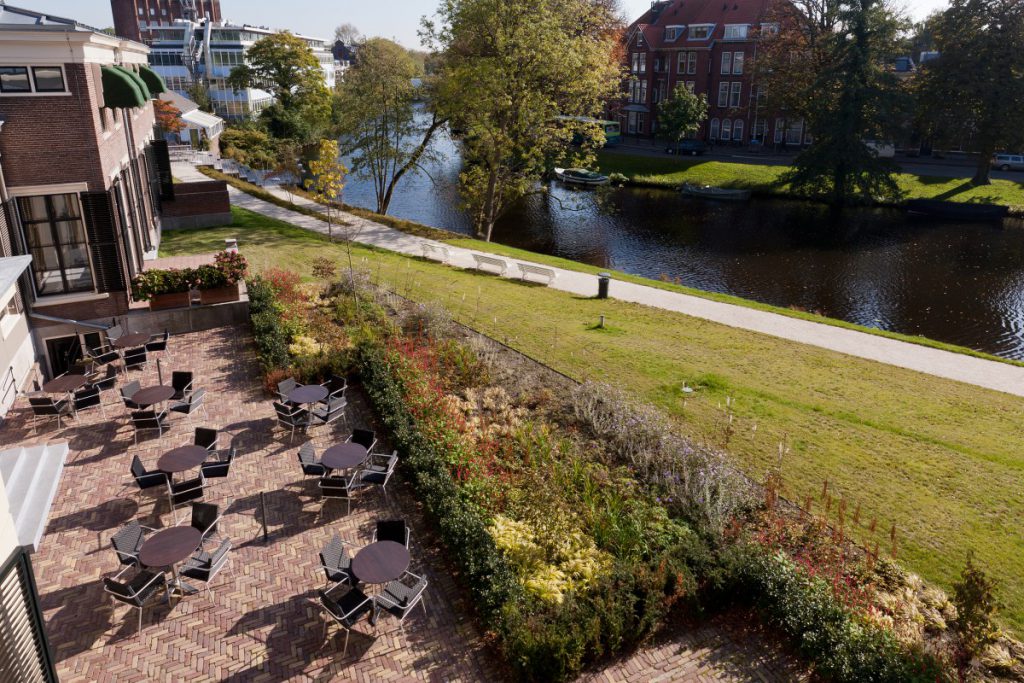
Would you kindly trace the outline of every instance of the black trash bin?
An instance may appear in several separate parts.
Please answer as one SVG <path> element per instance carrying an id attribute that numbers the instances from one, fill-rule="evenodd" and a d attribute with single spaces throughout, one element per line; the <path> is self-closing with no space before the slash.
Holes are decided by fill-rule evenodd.
<path id="1" fill-rule="evenodd" d="M 602 299 L 607 299 L 609 296 L 609 291 L 611 276 L 609 273 L 598 273 L 598 293 L 597 298 Z"/>

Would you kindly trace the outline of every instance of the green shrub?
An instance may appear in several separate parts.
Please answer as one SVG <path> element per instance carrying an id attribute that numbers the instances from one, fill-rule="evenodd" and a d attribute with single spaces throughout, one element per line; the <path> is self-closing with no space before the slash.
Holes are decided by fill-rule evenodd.
<path id="1" fill-rule="evenodd" d="M 973 656 L 985 645 L 995 640 L 998 630 L 994 622 L 994 617 L 1000 606 L 995 596 L 996 582 L 987 576 L 981 568 L 974 564 L 973 554 L 969 554 L 960 578 L 954 585 L 954 603 L 957 609 L 956 626 L 966 658 Z"/>
<path id="2" fill-rule="evenodd" d="M 250 317 L 258 356 L 265 373 L 290 366 L 288 347 L 290 339 L 285 327 L 281 312 L 281 306 L 277 300 L 274 288 L 265 280 L 258 276 L 250 279 L 247 284 L 250 301 Z"/>
<path id="3" fill-rule="evenodd" d="M 154 269 L 140 273 L 133 278 L 131 285 L 134 299 L 141 301 L 150 301 L 157 295 L 182 293 L 187 292 L 193 287 L 195 279 L 195 271 L 191 269 Z"/>

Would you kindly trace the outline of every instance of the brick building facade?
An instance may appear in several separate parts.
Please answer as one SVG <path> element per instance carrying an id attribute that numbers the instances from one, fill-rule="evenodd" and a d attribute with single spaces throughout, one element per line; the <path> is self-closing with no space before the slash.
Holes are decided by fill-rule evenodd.
<path id="1" fill-rule="evenodd" d="M 695 92 L 706 96 L 709 104 L 708 118 L 696 137 L 716 144 L 799 145 L 804 143 L 803 122 L 786 120 L 764 109 L 764 98 L 760 96 L 753 69 L 761 36 L 778 32 L 779 0 L 664 0 L 653 3 L 651 8 L 631 25 L 625 35 L 625 66 L 628 72 L 624 99 L 613 111 L 620 121 L 624 135 L 653 136 L 657 134 L 658 105 L 681 83 Z"/>
<path id="2" fill-rule="evenodd" d="M 194 21 L 208 18 L 215 22 L 222 21 L 220 0 L 110 0 L 116 34 L 135 41 L 148 42 L 152 37 L 149 32 L 152 27 L 171 26 L 176 19 L 188 19 Z"/>
<path id="3" fill-rule="evenodd" d="M 159 91 L 159 79 L 146 67 L 148 50 L 144 45 L 110 36 L 68 20 L 0 4 L 0 189 L 4 218 L 0 223 L 0 256 L 19 254 L 32 256 L 31 268 L 20 284 L 21 296 L 28 308 L 41 368 L 49 374 L 61 370 L 71 349 L 98 347 L 101 337 L 89 321 L 105 321 L 129 311 L 129 279 L 142 270 L 144 260 L 155 257 L 160 235 L 160 169 L 170 170 L 153 144 L 155 118 L 147 81 Z"/>

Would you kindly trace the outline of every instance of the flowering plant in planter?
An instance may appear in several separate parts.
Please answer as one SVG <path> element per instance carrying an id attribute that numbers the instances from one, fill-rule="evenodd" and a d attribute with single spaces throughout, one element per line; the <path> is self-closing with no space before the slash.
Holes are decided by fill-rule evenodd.
<path id="1" fill-rule="evenodd" d="M 192 287 L 195 276 L 193 269 L 155 269 L 140 273 L 133 278 L 132 283 L 133 298 L 140 301 L 150 301 L 159 295 L 187 293 Z"/>
<path id="2" fill-rule="evenodd" d="M 226 284 L 232 285 L 244 280 L 248 273 L 248 263 L 244 256 L 237 252 L 227 251 L 223 251 L 215 255 L 215 267 L 219 269 L 224 275 L 226 279 Z"/>
<path id="3" fill-rule="evenodd" d="M 207 290 L 218 289 L 226 287 L 233 283 L 229 282 L 229 278 L 225 272 L 216 265 L 204 265 L 194 269 L 194 286 L 200 290 Z"/>

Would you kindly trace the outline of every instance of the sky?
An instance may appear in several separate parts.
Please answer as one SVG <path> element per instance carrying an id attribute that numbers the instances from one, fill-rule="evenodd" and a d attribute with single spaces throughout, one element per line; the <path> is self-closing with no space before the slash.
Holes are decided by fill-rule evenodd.
<path id="1" fill-rule="evenodd" d="M 369 2 L 361 0 L 221 0 L 224 17 L 234 22 L 270 26 L 308 35 L 330 38 L 336 25 L 348 22 L 358 27 L 364 35 L 390 38 L 408 47 L 420 47 L 417 32 L 421 16 L 434 14 L 438 0 L 386 0 L 382 2 Z M 8 0 L 8 4 L 76 19 L 83 23 L 101 28 L 113 25 L 108 0 Z M 897 0 L 903 2 L 913 19 L 921 19 L 932 11 L 946 5 L 947 0 Z M 650 6 L 650 0 L 618 0 L 629 18 L 637 17 Z"/>

